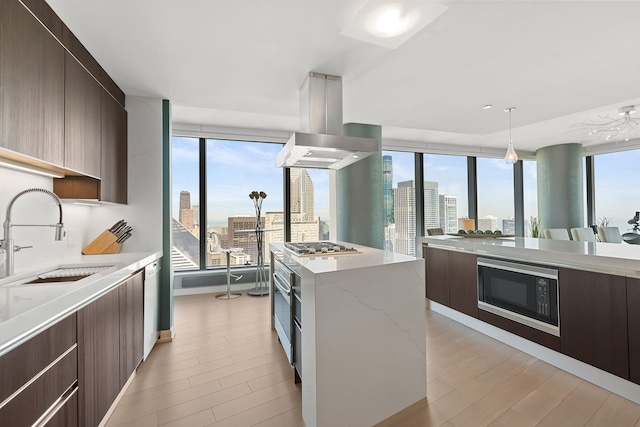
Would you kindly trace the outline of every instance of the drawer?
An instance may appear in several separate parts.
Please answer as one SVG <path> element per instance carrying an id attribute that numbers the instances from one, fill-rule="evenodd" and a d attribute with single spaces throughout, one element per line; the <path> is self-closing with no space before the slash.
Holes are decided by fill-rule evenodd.
<path id="1" fill-rule="evenodd" d="M 44 425 L 47 427 L 78 427 L 78 390 L 76 387 L 58 409 L 49 419 Z"/>
<path id="2" fill-rule="evenodd" d="M 58 362 L 35 376 L 31 382 L 27 382 L 21 391 L 2 403 L 5 403 L 0 409 L 0 419 L 4 425 L 15 427 L 32 426 L 77 380 L 77 347 L 75 344 Z"/>
<path id="3" fill-rule="evenodd" d="M 54 361 L 77 342 L 76 325 L 76 314 L 74 313 L 9 352 L 0 358 L 0 402 L 2 402 Z"/>

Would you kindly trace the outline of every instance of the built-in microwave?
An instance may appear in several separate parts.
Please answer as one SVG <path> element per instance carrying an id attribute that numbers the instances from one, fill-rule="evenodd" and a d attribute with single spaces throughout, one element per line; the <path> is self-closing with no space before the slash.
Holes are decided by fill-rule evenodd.
<path id="1" fill-rule="evenodd" d="M 558 271 L 550 267 L 526 263 L 513 262 L 490 258 L 478 257 L 477 263 L 478 269 L 478 305 L 479 309 L 504 317 L 556 336 L 560 336 L 559 324 L 558 293 Z"/>

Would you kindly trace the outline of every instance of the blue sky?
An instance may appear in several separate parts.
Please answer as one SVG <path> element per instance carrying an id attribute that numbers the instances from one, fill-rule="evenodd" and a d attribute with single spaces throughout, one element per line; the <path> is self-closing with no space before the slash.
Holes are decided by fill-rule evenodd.
<path id="1" fill-rule="evenodd" d="M 282 183 L 282 170 L 275 167 L 275 157 L 281 148 L 281 144 L 212 140 L 208 140 L 207 174 L 208 178 L 209 225 L 226 225 L 228 216 L 243 215 L 254 215 L 253 203 L 247 195 L 254 190 L 267 192 L 268 196 L 263 203 L 262 212 L 283 210 Z M 595 156 L 596 178 L 596 216 L 613 218 L 613 225 L 619 227 L 622 233 L 630 227 L 625 223 L 640 207 L 640 150 Z M 507 164 L 501 159 L 487 159 L 479 158 L 477 163 L 479 216 L 492 215 L 502 219 L 513 216 L 513 181 L 512 166 Z M 466 157 L 424 154 L 425 180 L 439 182 L 439 193 L 459 196 L 459 217 L 467 214 Z M 198 204 L 198 138 L 174 137 L 172 151 L 173 203 L 172 212 L 176 218 L 180 190 L 190 190 L 193 204 Z M 309 169 L 308 172 L 314 184 L 316 212 L 323 220 L 328 220 L 329 204 L 329 171 Z M 525 219 L 537 214 L 536 161 L 524 161 L 524 174 Z M 398 182 L 414 179 L 414 153 L 390 152 L 385 151 L 382 155 L 391 155 L 393 159 L 393 181 L 396 188 Z"/>

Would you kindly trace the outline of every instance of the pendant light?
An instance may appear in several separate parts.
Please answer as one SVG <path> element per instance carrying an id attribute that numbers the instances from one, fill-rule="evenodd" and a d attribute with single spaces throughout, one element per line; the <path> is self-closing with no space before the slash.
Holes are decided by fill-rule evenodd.
<path id="1" fill-rule="evenodd" d="M 511 132 L 511 113 L 516 107 L 508 107 L 504 111 L 509 113 L 509 142 L 508 149 L 504 158 L 505 162 L 509 164 L 515 164 L 518 160 L 518 156 L 516 152 L 513 147 Z"/>

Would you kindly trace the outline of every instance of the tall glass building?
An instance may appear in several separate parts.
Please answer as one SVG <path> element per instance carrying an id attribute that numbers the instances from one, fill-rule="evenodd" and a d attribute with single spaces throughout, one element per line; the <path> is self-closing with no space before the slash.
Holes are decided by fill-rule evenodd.
<path id="1" fill-rule="evenodd" d="M 393 173 L 392 156 L 386 155 L 382 156 L 383 166 L 383 194 L 384 216 L 384 225 L 394 224 L 394 201 L 393 178 Z"/>

